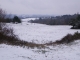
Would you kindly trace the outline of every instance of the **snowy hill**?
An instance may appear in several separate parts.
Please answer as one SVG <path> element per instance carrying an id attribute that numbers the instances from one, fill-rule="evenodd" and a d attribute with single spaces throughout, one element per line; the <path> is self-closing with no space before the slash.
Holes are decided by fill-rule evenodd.
<path id="1" fill-rule="evenodd" d="M 34 48 L 34 49 L 23 48 L 18 46 L 13 46 L 2 44 L 0 44 L 0 60 L 80 60 L 80 51 L 79 53 L 80 49 L 80 40 L 78 40 L 76 41 L 71 43 L 67 45 L 63 44 L 54 46 L 49 46 L 49 48 L 41 49 Z M 23 18 L 22 23 L 18 24 L 14 24 L 10 23 L 8 25 L 12 28 L 14 29 L 14 33 L 17 35 L 18 35 L 19 38 L 25 41 L 39 43 L 37 44 L 41 43 L 45 43 L 50 41 L 54 41 L 53 42 L 57 40 L 62 38 L 68 34 L 68 33 L 73 34 L 78 31 L 79 33 L 80 31 L 80 30 L 74 30 L 70 29 L 71 27 L 72 26 L 64 25 L 57 25 L 59 26 L 55 25 L 53 26 L 40 24 L 32 23 L 27 22 L 30 20 L 34 20 L 36 18 L 27 18 L 29 19 L 24 19 Z"/>

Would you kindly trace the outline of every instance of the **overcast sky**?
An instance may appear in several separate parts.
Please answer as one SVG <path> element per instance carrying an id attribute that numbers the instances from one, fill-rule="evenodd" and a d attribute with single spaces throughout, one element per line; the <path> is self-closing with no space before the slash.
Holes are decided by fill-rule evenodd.
<path id="1" fill-rule="evenodd" d="M 80 13 L 80 0 L 0 0 L 0 7 L 7 11 L 7 13 L 18 14 L 27 14 L 31 15 L 34 14 L 47 15 L 57 15 L 70 14 L 74 14 L 78 12 Z"/>

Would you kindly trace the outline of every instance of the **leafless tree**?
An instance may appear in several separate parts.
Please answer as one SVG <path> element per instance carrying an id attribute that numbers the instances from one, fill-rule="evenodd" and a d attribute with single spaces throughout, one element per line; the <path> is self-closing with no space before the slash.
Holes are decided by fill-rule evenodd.
<path id="1" fill-rule="evenodd" d="M 2 9 L 0 7 L 0 22 L 4 22 L 5 20 L 6 12 Z"/>

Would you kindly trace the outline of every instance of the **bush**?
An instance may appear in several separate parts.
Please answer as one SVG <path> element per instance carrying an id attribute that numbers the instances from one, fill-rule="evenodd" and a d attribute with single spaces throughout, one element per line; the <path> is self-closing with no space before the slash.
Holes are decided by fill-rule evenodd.
<path id="1" fill-rule="evenodd" d="M 80 33 L 76 32 L 75 31 L 74 35 L 69 34 L 65 36 L 65 37 L 60 40 L 57 40 L 55 43 L 59 44 L 70 43 L 76 40 L 80 39 Z"/>
<path id="2" fill-rule="evenodd" d="M 21 21 L 19 17 L 18 16 L 14 16 L 13 21 L 13 23 L 21 23 Z"/>
<path id="3" fill-rule="evenodd" d="M 80 29 L 80 14 L 78 14 L 75 20 L 74 18 L 71 23 L 72 26 L 71 29 Z"/>
<path id="4" fill-rule="evenodd" d="M 50 41 L 52 42 L 50 42 L 43 45 L 48 45 L 61 44 L 68 44 L 79 39 L 80 39 L 80 33 L 76 32 L 72 35 L 73 34 L 68 34 L 60 40 L 58 40 L 54 42 Z"/>
<path id="5" fill-rule="evenodd" d="M 8 25 L 7 27 L 5 23 L 0 23 L 0 44 L 4 43 L 5 44 L 17 46 L 26 47 L 35 48 L 33 47 L 41 48 L 45 47 L 41 44 L 38 44 L 25 41 L 19 39 L 14 33 L 13 29 L 12 28 L 8 28 Z"/>

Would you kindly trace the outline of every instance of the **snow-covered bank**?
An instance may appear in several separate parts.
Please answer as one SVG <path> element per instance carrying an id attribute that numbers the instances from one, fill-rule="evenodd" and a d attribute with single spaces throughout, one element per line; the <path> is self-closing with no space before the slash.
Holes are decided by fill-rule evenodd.
<path id="1" fill-rule="evenodd" d="M 50 49 L 38 49 L 34 48 L 36 49 L 31 49 L 23 48 L 16 46 L 11 46 L 3 44 L 0 44 L 0 60 L 80 60 L 80 56 L 79 58 L 80 54 L 80 51 L 79 53 L 80 49 L 80 40 L 77 41 L 72 43 L 68 45 L 62 45 L 54 46 L 50 46 Z"/>

